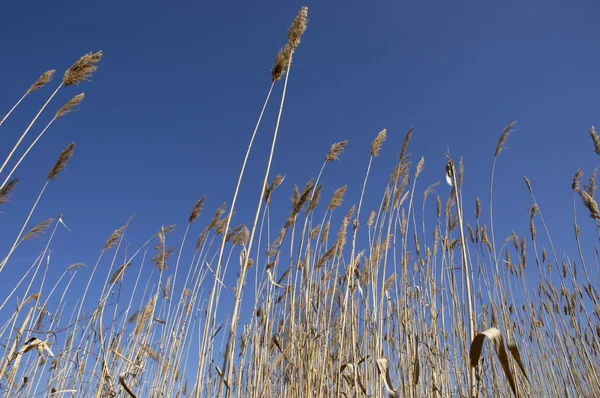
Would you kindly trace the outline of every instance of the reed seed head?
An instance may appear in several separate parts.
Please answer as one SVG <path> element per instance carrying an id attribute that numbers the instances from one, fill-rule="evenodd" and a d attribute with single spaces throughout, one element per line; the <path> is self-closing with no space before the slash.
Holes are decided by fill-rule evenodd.
<path id="1" fill-rule="evenodd" d="M 73 111 L 75 107 L 81 103 L 85 96 L 85 94 L 84 93 L 80 93 L 71 99 L 57 111 L 54 118 L 57 119 Z"/>
<path id="2" fill-rule="evenodd" d="M 306 29 L 307 23 L 307 17 L 308 7 L 305 6 L 300 9 L 288 31 L 288 42 L 292 48 L 292 51 L 296 49 L 300 43 L 302 35 L 303 35 Z"/>
<path id="3" fill-rule="evenodd" d="M 326 162 L 331 162 L 337 160 L 339 160 L 339 155 L 342 153 L 348 142 L 348 140 L 344 140 L 344 141 L 336 143 L 333 144 L 330 149 L 327 155 L 326 156 Z"/>
<path id="4" fill-rule="evenodd" d="M 370 151 L 370 155 L 373 157 L 378 157 L 381 146 L 386 139 L 387 135 L 387 130 L 383 129 L 372 142 Z"/>
<path id="5" fill-rule="evenodd" d="M 273 67 L 271 71 L 272 78 L 272 82 L 274 83 L 280 80 L 287 70 L 289 66 L 290 61 L 293 51 L 292 47 L 287 43 L 278 53 L 275 60 Z"/>
<path id="6" fill-rule="evenodd" d="M 589 133 L 591 138 L 592 138 L 594 145 L 594 150 L 596 154 L 600 155 L 600 137 L 593 126 L 592 126 Z"/>
<path id="7" fill-rule="evenodd" d="M 332 210 L 341 205 L 345 191 L 346 191 L 347 187 L 346 185 L 343 186 L 335 191 L 330 201 L 327 210 Z"/>
<path id="8" fill-rule="evenodd" d="M 63 84 L 67 86 L 75 84 L 79 84 L 84 81 L 88 80 L 97 69 L 96 65 L 101 59 L 103 54 L 101 50 L 97 52 L 85 54 L 66 71 L 63 77 Z"/>
<path id="9" fill-rule="evenodd" d="M 40 76 L 36 82 L 27 90 L 26 94 L 29 94 L 41 88 L 50 82 L 55 73 L 55 70 L 48 70 Z"/>
<path id="10" fill-rule="evenodd" d="M 584 191 L 579 191 L 580 196 L 583 202 L 586 207 L 590 212 L 590 218 L 596 219 L 600 219 L 600 210 L 599 210 L 597 202 L 595 200 L 587 191 L 583 190 Z"/>
<path id="11" fill-rule="evenodd" d="M 204 196 L 199 200 L 197 201 L 193 208 L 188 220 L 189 223 L 193 223 L 199 216 L 203 208 L 203 204 L 205 200 L 206 196 Z"/>
<path id="12" fill-rule="evenodd" d="M 14 188 L 15 188 L 19 181 L 17 178 L 13 178 L 15 179 L 10 180 L 5 186 L 0 189 L 0 205 L 4 204 L 8 202 Z"/>
<path id="13" fill-rule="evenodd" d="M 503 131 L 496 147 L 495 153 L 495 157 L 498 157 L 504 149 L 507 149 L 504 145 L 509 136 L 512 132 L 515 125 L 516 125 L 516 121 L 508 125 Z"/>
<path id="14" fill-rule="evenodd" d="M 54 218 L 52 218 L 41 222 L 34 227 L 23 236 L 22 241 L 25 241 L 38 238 L 45 232 L 54 221 Z"/>
<path id="15" fill-rule="evenodd" d="M 69 146 L 62 151 L 55 165 L 50 171 L 48 175 L 48 180 L 50 181 L 55 180 L 59 177 L 59 173 L 67 167 L 68 160 L 72 157 L 75 147 L 75 143 L 71 143 Z"/>
<path id="16" fill-rule="evenodd" d="M 579 168 L 573 177 L 572 186 L 573 191 L 578 192 L 580 191 L 580 180 L 583 175 L 583 168 Z"/>

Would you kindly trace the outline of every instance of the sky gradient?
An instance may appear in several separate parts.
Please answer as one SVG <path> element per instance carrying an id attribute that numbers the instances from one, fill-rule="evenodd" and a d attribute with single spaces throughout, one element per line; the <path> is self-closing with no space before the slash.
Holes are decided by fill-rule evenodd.
<path id="1" fill-rule="evenodd" d="M 0 82 L 0 113 L 5 113 L 44 70 L 57 68 L 56 86 L 63 71 L 85 52 L 103 50 L 105 56 L 91 82 L 63 89 L 27 137 L 33 139 L 62 104 L 79 92 L 87 93 L 79 111 L 58 120 L 16 173 L 21 181 L 10 203 L 2 206 L 2 254 L 15 236 L 60 151 L 74 140 L 77 144 L 74 157 L 60 179 L 50 185 L 30 224 L 61 214 L 72 233 L 60 227 L 52 245 L 53 279 L 75 261 L 93 265 L 106 239 L 135 212 L 127 242 L 133 251 L 163 225 L 180 224 L 171 244 L 179 244 L 189 212 L 197 199 L 207 194 L 203 225 L 221 203 L 230 201 L 249 139 L 270 84 L 270 69 L 278 50 L 286 43 L 286 29 L 301 5 L 309 6 L 309 26 L 294 59 L 272 173 L 287 176 L 274 201 L 274 217 L 286 217 L 293 183 L 301 186 L 317 173 L 331 144 L 346 139 L 350 142 L 340 161 L 328 167 L 323 178 L 325 201 L 339 187 L 348 183 L 343 212 L 358 200 L 368 161 L 370 142 L 385 127 L 389 136 L 372 168 L 363 218 L 379 201 L 408 127 L 415 127 L 410 149 L 414 164 L 424 155 L 425 169 L 417 184 L 417 198 L 430 183 L 444 180 L 445 157 L 439 152 L 449 148 L 454 158 L 465 158 L 464 200 L 471 215 L 476 194 L 480 196 L 486 208 L 494 149 L 503 128 L 515 119 L 518 123 L 498 163 L 495 189 L 497 245 L 513 230 L 524 237 L 529 229 L 526 204 L 531 203 L 522 176 L 530 179 L 556 246 L 573 254 L 571 177 L 582 166 L 588 176 L 598 164 L 587 132 L 592 125 L 600 125 L 598 64 L 599 4 L 591 1 L 421 2 L 365 1 L 161 2 L 65 2 L 9 2 L 0 16 L 0 36 L 4 42 Z M 233 225 L 252 222 L 281 92 L 278 86 L 251 155 Z M 2 159 L 52 90 L 48 87 L 29 96 L 0 129 Z M 15 253 L 0 279 L 0 290 L 6 291 L 42 249 L 44 242 L 27 242 Z M 196 224 L 187 245 L 191 248 L 202 227 Z M 577 200 L 580 219 L 586 224 L 588 215 Z M 449 190 L 442 183 L 437 191 L 445 201 Z"/>

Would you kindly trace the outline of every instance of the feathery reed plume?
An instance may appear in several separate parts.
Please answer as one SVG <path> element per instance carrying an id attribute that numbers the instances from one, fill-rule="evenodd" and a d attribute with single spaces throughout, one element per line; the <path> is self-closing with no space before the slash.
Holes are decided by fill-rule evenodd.
<path id="1" fill-rule="evenodd" d="M 5 186 L 0 189 L 0 205 L 7 203 L 9 200 L 13 190 L 15 188 L 19 181 L 17 178 L 13 178 L 15 179 L 10 180 Z"/>
<path id="2" fill-rule="evenodd" d="M 422 171 L 424 167 L 425 159 L 426 158 L 422 157 L 417 165 L 417 167 L 415 173 L 415 179 L 418 178 L 418 177 Z"/>
<path id="3" fill-rule="evenodd" d="M 311 213 L 317 206 L 320 200 L 320 197 L 323 186 L 322 182 L 315 190 L 309 204 L 307 208 L 307 213 Z"/>
<path id="4" fill-rule="evenodd" d="M 79 105 L 83 100 L 85 96 L 85 94 L 84 93 L 80 93 L 71 99 L 57 111 L 55 115 L 55 119 L 57 119 L 73 111 L 74 110 L 73 108 Z"/>
<path id="5" fill-rule="evenodd" d="M 597 174 L 598 170 L 598 166 L 592 173 L 590 177 L 588 185 L 584 186 L 584 190 L 591 196 L 594 197 L 597 188 L 596 179 Z"/>
<path id="6" fill-rule="evenodd" d="M 50 82 L 55 73 L 55 70 L 48 70 L 40 76 L 36 82 L 27 90 L 26 94 L 29 94 L 41 88 Z"/>
<path id="7" fill-rule="evenodd" d="M 154 310 L 154 306 L 156 302 L 157 297 L 153 296 L 148 302 L 144 308 L 137 316 L 135 320 L 136 324 L 133 332 L 134 336 L 139 335 L 142 331 L 147 322 L 150 318 Z M 130 320 L 131 322 L 131 317 Z"/>
<path id="8" fill-rule="evenodd" d="M 235 245 L 244 246 L 247 244 L 249 237 L 249 232 L 248 228 L 244 225 L 241 225 L 241 227 L 238 231 L 233 239 L 233 244 Z"/>
<path id="9" fill-rule="evenodd" d="M 590 218 L 596 219 L 600 219 L 600 211 L 598 205 L 596 201 L 586 190 L 583 190 L 578 192 L 583 202 L 586 207 L 590 212 Z"/>
<path id="10" fill-rule="evenodd" d="M 172 255 L 176 248 L 176 246 L 166 247 L 166 235 L 174 229 L 175 225 L 170 226 L 161 228 L 157 235 L 158 241 L 157 245 L 154 246 L 157 252 L 156 256 L 149 261 L 153 263 L 156 269 L 161 272 L 167 269 L 167 259 Z"/>
<path id="11" fill-rule="evenodd" d="M 189 223 L 193 223 L 199 216 L 203 208 L 203 204 L 205 200 L 206 196 L 204 196 L 199 200 L 197 201 L 193 208 L 188 220 Z"/>
<path id="12" fill-rule="evenodd" d="M 326 156 L 326 162 L 331 162 L 337 160 L 339 160 L 339 155 L 341 154 L 348 143 L 348 140 L 344 140 L 344 141 L 336 143 L 333 144 L 330 149 L 327 155 Z"/>
<path id="13" fill-rule="evenodd" d="M 79 84 L 84 81 L 88 81 L 91 76 L 97 69 L 96 65 L 101 59 L 103 54 L 101 50 L 97 52 L 85 54 L 66 71 L 63 77 L 63 84 L 67 86 L 75 84 Z"/>
<path id="14" fill-rule="evenodd" d="M 286 44 L 278 53 L 275 60 L 274 65 L 271 71 L 272 81 L 274 83 L 280 80 L 287 70 L 288 68 L 290 58 L 293 51 L 290 45 Z"/>
<path id="15" fill-rule="evenodd" d="M 307 17 L 308 7 L 304 6 L 299 11 L 288 31 L 288 42 L 294 51 L 298 46 L 300 44 L 301 38 L 304 33 L 306 29 L 307 23 Z"/>
<path id="16" fill-rule="evenodd" d="M 41 222 L 33 228 L 23 236 L 22 241 L 25 241 L 38 238 L 43 234 L 54 221 L 54 218 L 52 218 Z"/>
<path id="17" fill-rule="evenodd" d="M 594 145 L 594 150 L 596 154 L 600 155 L 600 137 L 593 126 L 592 126 L 589 133 L 591 138 L 592 138 Z"/>
<path id="18" fill-rule="evenodd" d="M 116 246 L 121 236 L 124 231 L 128 226 L 131 220 L 133 219 L 134 215 L 132 215 L 126 223 L 126 224 L 119 228 L 114 231 L 108 239 L 102 249 L 104 251 L 108 250 Z"/>
<path id="19" fill-rule="evenodd" d="M 267 185 L 265 188 L 264 197 L 265 202 L 268 203 L 270 202 L 270 197 L 273 191 L 282 183 L 284 179 L 281 175 L 277 175 L 270 186 Z"/>
<path id="20" fill-rule="evenodd" d="M 583 168 L 579 168 L 573 177 L 572 186 L 571 186 L 573 191 L 578 192 L 580 191 L 580 180 L 583 175 Z"/>
<path id="21" fill-rule="evenodd" d="M 301 37 L 306 29 L 307 21 L 307 14 L 308 8 L 303 6 L 297 15 L 288 31 L 288 42 L 278 53 L 275 60 L 274 65 L 271 71 L 272 81 L 274 83 L 280 80 L 287 70 L 289 66 L 292 55 L 300 43 Z"/>
<path id="22" fill-rule="evenodd" d="M 45 85 L 50 82 L 56 70 L 49 70 L 40 76 L 38 79 L 13 106 L 4 117 L 0 118 L 0 126 L 5 122 L 10 115 L 29 94 L 41 88 Z M 51 99 L 55 95 L 58 90 L 58 87 L 50 98 Z M 44 105 L 38 114 L 39 117 L 43 108 L 47 105 Z M 9 159 L 12 154 L 9 155 Z M 48 100 L 46 104 L 50 101 Z M 38 118 L 36 117 L 34 121 Z"/>
<path id="23" fill-rule="evenodd" d="M 405 159 L 404 159 L 408 145 L 412 136 L 412 135 L 414 128 L 410 127 L 405 136 L 402 147 L 399 157 L 400 162 L 403 163 Z M 396 177 L 399 178 L 399 175 Z"/>
<path id="24" fill-rule="evenodd" d="M 67 267 L 66 271 L 77 270 L 82 268 L 87 267 L 87 265 L 83 263 L 76 263 L 72 264 L 68 267 Z"/>
<path id="25" fill-rule="evenodd" d="M 504 147 L 504 145 L 509 136 L 513 131 L 514 126 L 516 125 L 516 121 L 508 125 L 503 131 L 496 147 L 495 153 L 495 157 L 499 156 L 503 150 L 508 149 L 507 147 Z"/>
<path id="26" fill-rule="evenodd" d="M 328 205 L 327 210 L 332 210 L 341 205 L 345 191 L 346 191 L 347 187 L 346 185 L 342 186 L 342 187 L 335 191 Z"/>
<path id="27" fill-rule="evenodd" d="M 387 135 L 387 130 L 383 129 L 372 142 L 371 146 L 370 153 L 372 157 L 376 157 L 379 156 L 379 153 L 381 146 L 386 139 Z"/>
<path id="28" fill-rule="evenodd" d="M 59 177 L 59 173 L 66 168 L 68 160 L 72 157 L 75 146 L 75 143 L 71 143 L 69 146 L 62 151 L 55 165 L 50 171 L 48 175 L 48 180 L 50 181 L 55 180 Z"/>

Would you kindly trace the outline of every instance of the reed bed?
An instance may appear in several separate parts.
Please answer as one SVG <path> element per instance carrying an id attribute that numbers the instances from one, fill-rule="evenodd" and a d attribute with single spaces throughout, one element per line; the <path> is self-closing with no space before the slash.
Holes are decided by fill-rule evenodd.
<path id="1" fill-rule="evenodd" d="M 276 56 L 267 95 L 249 143 L 232 199 L 207 217 L 204 196 L 194 203 L 183 227 L 163 226 L 132 252 L 124 244 L 133 216 L 98 245 L 99 253 L 95 264 L 74 264 L 61 271 L 50 261 L 49 253 L 57 228 L 67 228 L 60 215 L 31 227 L 31 220 L 48 186 L 60 176 L 68 179 L 68 163 L 76 147 L 73 142 L 60 154 L 15 238 L 3 235 L 8 249 L 0 258 L 0 274 L 10 268 L 13 253 L 28 249 L 24 242 L 38 237 L 45 247 L 15 285 L 0 293 L 0 394 L 5 397 L 63 396 L 84 397 L 299 397 L 600 396 L 600 311 L 598 247 L 583 247 L 582 233 L 600 239 L 600 213 L 596 199 L 596 169 L 584 184 L 580 168 L 570 182 L 573 193 L 573 236 L 578 251 L 573 257 L 558 255 L 530 180 L 524 181 L 530 200 L 523 219 L 530 232 L 523 237 L 494 230 L 494 175 L 515 122 L 503 129 L 490 161 L 491 175 L 489 192 L 481 192 L 489 207 L 489 218 L 483 215 L 484 200 L 463 197 L 464 162 L 447 154 L 446 177 L 422 190 L 416 188 L 426 158 L 414 162 L 409 150 L 413 129 L 407 129 L 394 169 L 388 171 L 387 185 L 379 192 L 368 183 L 387 138 L 387 129 L 374 134 L 372 145 L 364 149 L 365 173 L 352 181 L 361 191 L 360 198 L 345 198 L 346 186 L 334 187 L 331 198 L 324 198 L 322 177 L 343 154 L 349 141 L 333 143 L 312 180 L 294 187 L 271 171 L 291 70 L 307 23 L 308 9 L 304 6 L 288 28 L 287 43 Z M 0 169 L 0 205 L 10 213 L 11 194 L 19 188 L 15 172 L 27 165 L 27 156 L 53 123 L 81 104 L 85 94 L 77 94 L 54 115 L 25 151 L 18 152 L 40 116 L 59 90 L 88 81 L 96 71 L 103 52 L 86 54 L 71 66 L 6 157 Z M 274 89 L 282 92 L 276 121 L 259 197 L 246 199 L 257 204 L 255 212 L 245 216 L 252 224 L 236 224 L 236 205 L 249 155 Z M 43 73 L 1 120 L 0 125 L 31 95 L 52 84 L 54 70 Z M 64 301 L 74 283 L 87 287 L 74 304 Z M 595 154 L 600 156 L 600 138 L 593 126 L 589 133 Z M 271 216 L 273 206 L 290 209 L 285 220 Z M 365 208 L 366 198 L 379 201 L 375 209 Z M 237 271 L 237 281 L 224 277 L 229 269 Z M 291 205 L 281 190 L 291 190 Z"/>

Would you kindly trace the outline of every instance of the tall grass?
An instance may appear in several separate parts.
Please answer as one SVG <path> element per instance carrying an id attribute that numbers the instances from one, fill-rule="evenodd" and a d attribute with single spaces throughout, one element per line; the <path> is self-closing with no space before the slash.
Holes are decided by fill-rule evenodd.
<path id="1" fill-rule="evenodd" d="M 559 396 L 600 396 L 600 310 L 598 250 L 583 245 L 582 230 L 600 240 L 600 216 L 596 199 L 596 170 L 582 188 L 580 169 L 572 180 L 576 258 L 559 258 L 530 181 L 524 178 L 532 200 L 523 221 L 529 228 L 528 236 L 504 235 L 493 227 L 493 180 L 504 145 L 515 123 L 504 128 L 490 164 L 489 219 L 482 218 L 480 198 L 475 198 L 474 213 L 463 197 L 464 164 L 448 155 L 446 187 L 435 182 L 421 193 L 416 182 L 426 164 L 423 157 L 414 168 L 408 151 L 413 129 L 407 131 L 397 162 L 382 193 L 368 183 L 388 134 L 384 128 L 364 150 L 365 172 L 354 180 L 361 193 L 356 204 L 344 197 L 347 186 L 337 187 L 332 197 L 325 202 L 321 180 L 349 142 L 333 143 L 314 179 L 293 188 L 289 216 L 282 220 L 272 217 L 270 208 L 288 206 L 282 193 L 284 178 L 270 174 L 282 117 L 291 65 L 307 23 L 307 9 L 302 7 L 288 31 L 288 42 L 276 56 L 270 87 L 248 147 L 229 207 L 224 203 L 202 227 L 196 226 L 203 217 L 205 197 L 193 204 L 182 238 L 178 242 L 174 226 L 163 226 L 132 252 L 123 244 L 133 217 L 100 243 L 98 258 L 92 267 L 77 263 L 56 271 L 49 252 L 58 227 L 66 227 L 60 216 L 31 227 L 30 222 L 48 185 L 62 174 L 75 148 L 72 143 L 60 155 L 15 238 L 7 239 L 8 252 L 1 257 L 0 274 L 12 266 L 12 255 L 33 237 L 44 237 L 44 248 L 9 291 L 0 291 L 0 394 L 5 397 L 60 396 L 97 397 L 266 397 L 335 397 Z M 251 227 L 232 224 L 245 168 L 271 94 L 283 77 L 281 101 L 260 192 Z M 85 54 L 68 71 L 7 156 L 1 168 L 0 204 L 9 211 L 8 201 L 19 184 L 12 176 L 52 123 L 82 101 L 83 94 L 74 97 L 50 121 L 8 173 L 4 169 L 58 90 L 90 78 L 103 53 Z M 64 301 L 74 283 L 86 287 L 74 304 Z M 26 96 L 48 84 L 54 71 L 47 72 L 26 92 Z M 600 154 L 600 139 L 593 127 L 589 132 L 596 154 Z M 234 285 L 224 277 L 231 267 L 239 273 Z M 365 212 L 365 205 L 380 197 L 378 206 Z M 200 232 L 194 246 L 187 243 L 190 234 Z M 224 295 L 232 297 L 228 307 Z"/>

